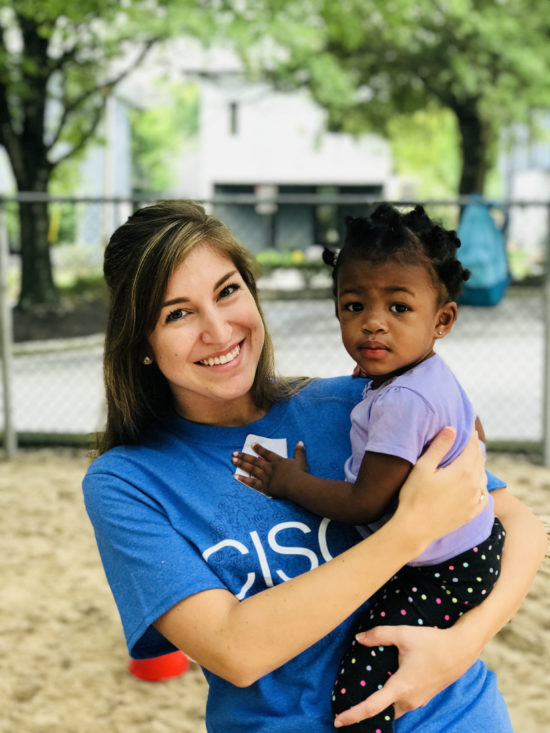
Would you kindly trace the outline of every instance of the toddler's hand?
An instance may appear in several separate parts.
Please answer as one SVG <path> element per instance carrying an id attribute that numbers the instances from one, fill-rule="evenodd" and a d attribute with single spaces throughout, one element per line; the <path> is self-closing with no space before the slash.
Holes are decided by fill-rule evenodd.
<path id="1" fill-rule="evenodd" d="M 259 456 L 254 456 L 238 451 L 233 452 L 232 462 L 235 466 L 249 474 L 248 476 L 234 475 L 236 479 L 268 496 L 281 499 L 289 497 L 289 488 L 295 475 L 300 472 L 307 472 L 307 464 L 305 456 L 305 447 L 300 441 L 295 448 L 293 459 L 282 457 L 258 444 L 252 446 Z"/>
<path id="2" fill-rule="evenodd" d="M 353 370 L 352 375 L 353 378 L 368 378 L 368 374 L 357 364 L 356 364 Z"/>

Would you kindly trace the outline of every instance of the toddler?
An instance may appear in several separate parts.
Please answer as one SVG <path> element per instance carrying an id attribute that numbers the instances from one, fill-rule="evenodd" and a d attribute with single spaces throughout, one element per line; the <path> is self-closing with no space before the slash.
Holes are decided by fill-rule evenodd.
<path id="1" fill-rule="evenodd" d="M 469 274 L 455 256 L 460 243 L 455 232 L 436 225 L 420 206 L 405 214 L 384 203 L 367 218 L 348 219 L 345 243 L 338 255 L 325 251 L 325 260 L 333 266 L 334 294 L 343 343 L 361 372 L 370 378 L 360 403 L 351 411 L 351 454 L 344 467 L 346 481 L 325 480 L 308 474 L 303 443 L 297 445 L 294 459 L 285 459 L 255 444 L 259 459 L 237 451 L 232 462 L 250 475 L 238 479 L 273 497 L 291 500 L 322 516 L 363 526 L 363 531 L 374 532 L 389 518 L 397 503 L 400 486 L 433 437 L 447 424 L 457 429 L 454 444 L 441 466 L 449 462 L 464 449 L 476 421 L 474 409 L 456 377 L 434 351 L 435 341 L 449 334 L 457 317 L 456 300 Z M 479 501 L 488 500 L 486 508 L 468 524 L 435 542 L 377 592 L 360 618 L 356 633 L 378 625 L 409 624 L 446 628 L 487 596 L 498 577 L 505 531 L 494 515 L 492 498 L 482 490 Z M 381 687 L 399 665 L 396 646 L 368 648 L 353 640 L 340 663 L 332 695 L 332 708 L 335 715 L 356 704 Z M 387 733 L 393 730 L 393 706 L 378 715 L 348 728 L 369 733 Z"/>

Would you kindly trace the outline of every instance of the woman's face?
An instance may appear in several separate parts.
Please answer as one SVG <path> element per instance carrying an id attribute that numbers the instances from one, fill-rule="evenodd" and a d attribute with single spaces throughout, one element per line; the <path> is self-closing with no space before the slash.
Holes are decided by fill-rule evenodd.
<path id="1" fill-rule="evenodd" d="M 250 394 L 264 340 L 264 326 L 255 302 L 232 260 L 206 244 L 195 247 L 176 269 L 169 279 L 159 318 L 149 340 L 155 361 L 168 382 L 175 399 L 176 408 L 181 415 L 195 422 L 224 425 L 244 424 L 258 418 L 258 409 L 254 406 Z"/>

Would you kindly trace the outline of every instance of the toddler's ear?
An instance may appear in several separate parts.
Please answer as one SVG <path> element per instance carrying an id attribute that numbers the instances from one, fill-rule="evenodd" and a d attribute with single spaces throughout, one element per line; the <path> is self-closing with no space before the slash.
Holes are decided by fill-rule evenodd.
<path id="1" fill-rule="evenodd" d="M 436 339 L 445 337 L 451 330 L 458 316 L 458 310 L 456 302 L 452 301 L 446 303 L 439 309 L 436 320 L 434 336 Z"/>

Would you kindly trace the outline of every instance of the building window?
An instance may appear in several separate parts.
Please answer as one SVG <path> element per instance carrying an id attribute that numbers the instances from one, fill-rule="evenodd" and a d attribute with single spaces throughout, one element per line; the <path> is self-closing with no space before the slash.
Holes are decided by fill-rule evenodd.
<path id="1" fill-rule="evenodd" d="M 238 134 L 238 113 L 239 111 L 237 102 L 230 102 L 229 107 L 229 129 L 230 135 L 234 136 Z"/>

